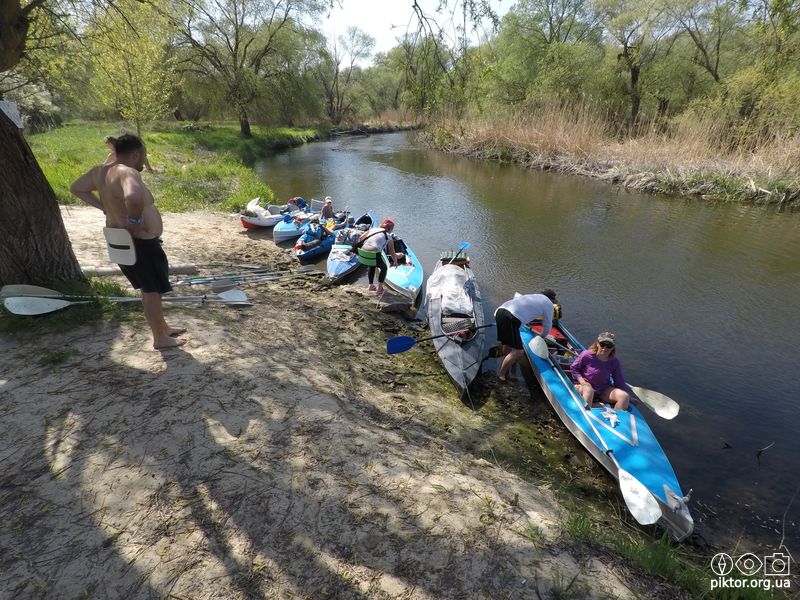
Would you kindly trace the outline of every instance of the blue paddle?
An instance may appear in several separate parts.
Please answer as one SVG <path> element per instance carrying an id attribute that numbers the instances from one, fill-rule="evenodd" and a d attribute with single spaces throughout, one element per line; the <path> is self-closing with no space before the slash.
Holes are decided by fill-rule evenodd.
<path id="1" fill-rule="evenodd" d="M 454 331 L 447 333 L 441 334 L 434 336 L 418 339 L 408 336 L 397 336 L 387 340 L 387 354 L 395 354 L 407 351 L 419 342 L 427 341 L 443 337 L 451 336 L 459 331 Z M 489 327 L 494 327 L 494 323 L 488 324 L 472 328 L 467 328 L 462 331 L 476 330 Z"/>
<path id="2" fill-rule="evenodd" d="M 448 263 L 449 264 L 451 264 L 463 251 L 467 250 L 470 246 L 470 244 L 466 242 L 462 242 L 459 246 L 459 250 L 458 251 Z"/>

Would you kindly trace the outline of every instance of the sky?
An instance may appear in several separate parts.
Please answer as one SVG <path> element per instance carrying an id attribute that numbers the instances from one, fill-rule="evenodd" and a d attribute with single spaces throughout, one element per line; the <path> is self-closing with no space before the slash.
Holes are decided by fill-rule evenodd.
<path id="1" fill-rule="evenodd" d="M 337 6 L 323 17 L 323 30 L 329 38 L 335 38 L 345 34 L 347 27 L 356 26 L 376 39 L 375 52 L 386 52 L 397 45 L 396 38 L 401 37 L 408 31 L 416 31 L 417 20 L 413 10 L 411 0 L 340 0 L 341 7 Z M 445 31 L 452 32 L 452 23 L 449 16 L 436 15 L 435 10 L 440 0 L 418 0 L 419 5 L 445 27 Z M 491 7 L 502 16 L 513 5 L 513 0 L 490 0 Z M 448 4 L 454 4 L 452 0 Z"/>

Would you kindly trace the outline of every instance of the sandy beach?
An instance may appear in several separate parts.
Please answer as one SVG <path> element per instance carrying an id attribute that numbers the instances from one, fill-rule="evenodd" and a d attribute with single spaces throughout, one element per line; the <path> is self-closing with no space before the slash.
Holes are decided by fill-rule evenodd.
<path id="1" fill-rule="evenodd" d="M 244 288 L 255 306 L 166 304 L 167 321 L 189 328 L 184 348 L 157 353 L 136 305 L 129 320 L 83 325 L 63 334 L 5 336 L 0 342 L 0 598 L 170 598 L 183 599 L 306 598 L 310 599 L 677 598 L 679 593 L 615 557 L 571 546 L 564 528 L 566 511 L 554 493 L 469 453 L 464 444 L 436 437 L 425 423 L 429 413 L 447 414 L 453 430 L 469 432 L 478 418 L 456 398 L 433 354 L 386 356 L 386 338 L 422 328 L 400 315 L 379 312 L 361 286 L 325 286 L 323 278 L 306 276 Z M 235 218 L 217 213 L 165 214 L 164 247 L 172 263 L 249 262 L 282 269 L 296 266 L 287 250 L 276 247 L 269 236 L 245 231 Z M 81 265 L 108 266 L 99 211 L 86 207 L 64 207 L 64 221 Z M 61 361 L 47 360 L 58 350 Z"/>

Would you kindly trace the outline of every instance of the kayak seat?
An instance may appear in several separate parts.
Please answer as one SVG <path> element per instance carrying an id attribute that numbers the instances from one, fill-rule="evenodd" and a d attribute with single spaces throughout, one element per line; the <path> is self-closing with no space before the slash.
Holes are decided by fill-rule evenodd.
<path id="1" fill-rule="evenodd" d="M 551 335 L 560 342 L 566 341 L 567 339 L 563 333 L 554 327 L 553 326 L 548 334 Z M 541 323 L 535 322 L 531 327 L 532 330 L 537 333 L 541 333 L 542 327 Z"/>
<path id="2" fill-rule="evenodd" d="M 460 317 L 443 317 L 441 320 L 441 325 L 443 333 L 450 333 L 467 329 L 469 329 L 474 326 L 474 322 L 472 318 Z"/>

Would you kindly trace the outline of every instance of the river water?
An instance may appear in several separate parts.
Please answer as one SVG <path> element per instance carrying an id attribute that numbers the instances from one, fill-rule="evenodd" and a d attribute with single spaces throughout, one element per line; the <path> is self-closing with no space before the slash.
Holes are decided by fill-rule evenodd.
<path id="1" fill-rule="evenodd" d="M 255 166 L 282 201 L 297 194 L 307 199 L 333 196 L 335 209 L 360 214 L 374 208 L 380 218 L 391 216 L 397 221 L 396 233 L 408 242 L 428 270 L 443 250 L 455 250 L 463 240 L 471 244 L 468 253 L 490 312 L 516 292 L 531 293 L 548 286 L 557 290 L 567 327 L 585 344 L 604 329 L 616 332 L 620 357 L 628 382 L 665 393 L 681 404 L 681 414 L 672 422 L 645 414 L 672 462 L 684 490 L 694 489 L 690 506 L 700 531 L 715 540 L 743 537 L 767 551 L 783 541 L 800 558 L 800 496 L 792 501 L 800 485 L 800 402 L 798 368 L 800 288 L 800 214 L 780 214 L 773 209 L 710 203 L 699 200 L 637 194 L 591 179 L 540 172 L 457 157 L 415 146 L 411 135 L 391 134 L 310 144 L 271 156 Z"/>

